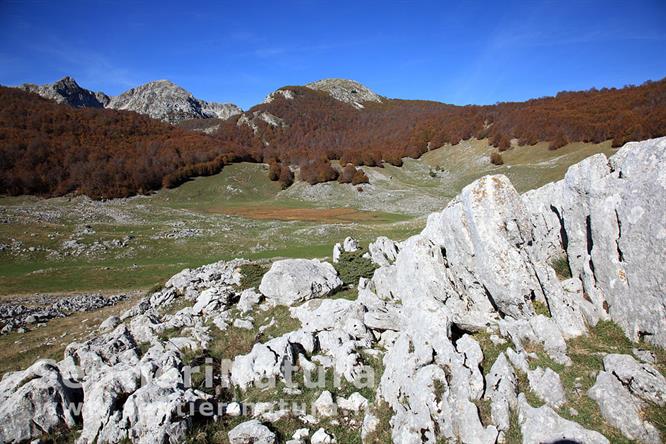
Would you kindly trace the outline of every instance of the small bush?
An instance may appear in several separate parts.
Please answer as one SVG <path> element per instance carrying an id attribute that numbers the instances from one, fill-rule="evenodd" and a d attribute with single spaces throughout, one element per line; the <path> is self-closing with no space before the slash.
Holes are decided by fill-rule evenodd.
<path id="1" fill-rule="evenodd" d="M 495 151 L 493 151 L 490 156 L 490 162 L 495 165 L 503 165 L 504 163 L 502 156 L 499 152 Z"/>
<path id="2" fill-rule="evenodd" d="M 341 279 L 345 285 L 356 285 L 361 277 L 369 279 L 371 278 L 376 268 L 375 264 L 370 259 L 363 257 L 364 251 L 362 248 L 354 252 L 342 252 L 338 263 L 334 264 L 334 266 L 338 273 Z"/>
<path id="3" fill-rule="evenodd" d="M 253 263 L 249 264 L 246 264 L 239 267 L 240 268 L 241 278 L 239 286 L 238 284 L 239 289 L 243 290 L 251 288 L 258 288 L 260 283 L 263 276 L 269 269 L 269 264 L 260 264 Z"/>

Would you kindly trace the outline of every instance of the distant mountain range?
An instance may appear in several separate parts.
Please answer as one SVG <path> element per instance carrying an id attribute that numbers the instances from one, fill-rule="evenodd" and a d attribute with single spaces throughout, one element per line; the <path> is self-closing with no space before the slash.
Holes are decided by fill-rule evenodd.
<path id="1" fill-rule="evenodd" d="M 23 84 L 19 88 L 29 92 L 36 93 L 45 98 L 78 108 L 106 108 L 133 111 L 171 124 L 190 119 L 206 119 L 211 118 L 226 119 L 242 112 L 241 108 L 231 103 L 224 103 L 208 102 L 194 97 L 190 92 L 168 80 L 161 80 L 153 81 L 129 90 L 117 96 L 111 97 L 102 92 L 94 92 L 81 87 L 73 78 L 68 76 L 51 84 L 40 85 L 30 84 Z"/>

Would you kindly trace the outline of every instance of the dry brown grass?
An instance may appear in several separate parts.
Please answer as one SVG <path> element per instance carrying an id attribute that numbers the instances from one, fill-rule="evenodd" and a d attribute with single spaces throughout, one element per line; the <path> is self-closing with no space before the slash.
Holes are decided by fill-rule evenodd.
<path id="1" fill-rule="evenodd" d="M 95 334 L 98 326 L 102 322 L 109 316 L 120 314 L 135 304 L 143 292 L 133 292 L 128 299 L 113 306 L 103 308 L 95 311 L 76 313 L 64 318 L 52 319 L 42 327 L 32 326 L 30 331 L 21 334 L 14 332 L 7 335 L 0 336 L 0 376 L 7 372 L 25 369 L 38 359 L 45 358 L 59 360 L 63 358 L 63 354 L 67 345 L 72 342 L 85 340 Z"/>

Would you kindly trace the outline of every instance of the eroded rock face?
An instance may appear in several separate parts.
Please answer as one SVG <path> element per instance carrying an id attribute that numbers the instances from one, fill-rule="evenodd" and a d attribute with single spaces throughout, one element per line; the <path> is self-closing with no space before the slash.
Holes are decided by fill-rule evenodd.
<path id="1" fill-rule="evenodd" d="M 13 442 L 24 442 L 51 432 L 70 429 L 77 424 L 79 416 L 77 406 L 82 400 L 82 390 L 68 383 L 57 366 L 47 361 L 40 360 L 24 371 L 7 374 L 0 382 L 0 420 L 2 424 L 0 428 L 0 441 L 8 443 Z"/>
<path id="2" fill-rule="evenodd" d="M 609 317 L 620 325 L 631 340 L 642 338 L 655 345 L 666 346 L 666 303 L 663 292 L 666 282 L 662 261 L 658 260 L 666 249 L 666 225 L 663 199 L 653 199 L 666 191 L 666 174 L 661 166 L 666 160 L 666 138 L 628 143 L 609 159 L 599 153 L 569 168 L 564 179 L 534 192 L 542 203 L 542 211 L 533 214 L 532 221 L 539 233 L 551 233 L 535 240 L 536 251 L 556 251 L 557 233 L 561 233 L 559 241 L 566 251 L 573 276 L 582 282 L 581 305 L 589 324 Z M 559 216 L 560 224 L 559 231 L 553 216 L 539 218 L 546 207 Z"/>
<path id="3" fill-rule="evenodd" d="M 332 265 L 317 260 L 295 259 L 275 261 L 268 272 L 263 277 L 258 290 L 272 303 L 282 305 L 292 305 L 296 303 L 306 301 L 313 298 L 322 297 L 343 285 Z"/>

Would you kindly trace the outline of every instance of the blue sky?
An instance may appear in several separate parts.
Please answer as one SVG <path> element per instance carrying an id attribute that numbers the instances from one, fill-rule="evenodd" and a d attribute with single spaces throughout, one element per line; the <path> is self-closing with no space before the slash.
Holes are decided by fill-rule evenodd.
<path id="1" fill-rule="evenodd" d="M 302 84 L 325 77 L 343 77 L 358 80 L 377 92 L 390 97 L 437 100 L 457 104 L 482 104 L 552 95 L 558 91 L 641 83 L 666 77 L 666 1 L 583 1 L 399 1 L 395 0 L 317 1 L 312 0 L 187 2 L 49 1 L 0 0 L 0 84 L 46 83 L 71 74 L 82 86 L 114 95 L 149 80 L 168 78 L 206 100 L 229 101 L 246 108 L 261 101 L 266 94 L 280 86 Z"/>

